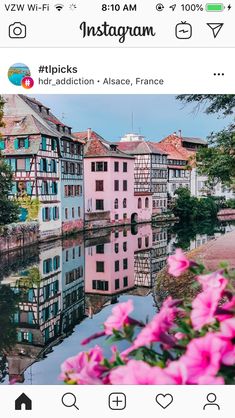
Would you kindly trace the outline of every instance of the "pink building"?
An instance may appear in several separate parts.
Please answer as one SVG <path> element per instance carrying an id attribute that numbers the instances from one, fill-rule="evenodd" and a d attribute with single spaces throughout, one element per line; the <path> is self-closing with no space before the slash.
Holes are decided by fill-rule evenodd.
<path id="1" fill-rule="evenodd" d="M 109 295 L 113 295 L 121 293 L 135 287 L 134 258 L 135 237 L 131 234 L 131 230 L 126 228 L 110 232 L 111 233 L 109 242 L 99 244 L 85 249 L 85 262 L 86 266 L 85 277 L 85 292 L 90 294 Z"/>
<path id="2" fill-rule="evenodd" d="M 134 166 L 135 158 L 117 149 L 117 145 L 111 142 L 105 140 L 95 132 L 89 129 L 87 132 L 77 133 L 74 134 L 75 138 L 86 141 L 84 152 L 84 189 L 85 200 L 84 204 L 85 218 L 85 224 L 89 227 L 98 227 L 116 224 L 130 224 L 131 222 L 146 221 L 151 221 L 151 210 L 152 206 L 151 195 L 141 196 L 141 204 L 140 201 L 140 196 L 135 196 L 134 191 Z"/>

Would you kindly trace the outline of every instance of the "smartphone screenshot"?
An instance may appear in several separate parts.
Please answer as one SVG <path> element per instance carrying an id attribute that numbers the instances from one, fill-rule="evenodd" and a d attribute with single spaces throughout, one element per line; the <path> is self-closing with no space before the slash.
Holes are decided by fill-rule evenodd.
<path id="1" fill-rule="evenodd" d="M 235 40 L 235 5 L 228 0 L 202 0 L 195 2 L 168 0 L 118 0 L 114 2 L 103 0 L 1 0 L 0 5 L 0 387 L 0 415 L 7 418 L 63 416 L 68 417 L 140 418 L 144 415 L 171 418 L 232 417 L 235 391 Z"/>

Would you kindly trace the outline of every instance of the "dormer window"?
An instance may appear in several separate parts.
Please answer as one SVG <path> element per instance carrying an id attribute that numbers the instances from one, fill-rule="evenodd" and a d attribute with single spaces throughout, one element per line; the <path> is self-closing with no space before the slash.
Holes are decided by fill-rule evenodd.
<path id="1" fill-rule="evenodd" d="M 16 138 L 14 141 L 14 148 L 17 149 L 25 149 L 29 148 L 29 139 L 27 138 Z"/>

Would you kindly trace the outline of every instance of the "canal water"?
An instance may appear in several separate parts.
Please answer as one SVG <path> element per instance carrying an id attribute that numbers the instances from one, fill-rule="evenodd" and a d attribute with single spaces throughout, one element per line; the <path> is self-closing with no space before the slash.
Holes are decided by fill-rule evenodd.
<path id="1" fill-rule="evenodd" d="M 165 266 L 168 255 L 173 253 L 178 246 L 186 250 L 193 249 L 235 228 L 234 224 L 226 222 L 218 224 L 208 223 L 183 227 L 179 225 L 155 225 L 147 224 L 131 227 L 100 231 L 77 235 L 66 239 L 29 248 L 3 255 L 0 259 L 1 266 L 0 275 L 0 382 L 5 385 L 11 380 L 23 384 L 61 384 L 59 377 L 61 363 L 67 358 L 76 354 L 85 348 L 80 345 L 83 339 L 102 329 L 102 324 L 110 313 L 114 305 L 132 298 L 135 309 L 134 318 L 144 320 L 153 316 L 159 310 L 153 292 L 157 278 L 157 273 Z M 99 343 L 108 355 L 110 348 L 105 339 L 100 339 Z M 86 347 L 93 347 L 94 342 Z"/>

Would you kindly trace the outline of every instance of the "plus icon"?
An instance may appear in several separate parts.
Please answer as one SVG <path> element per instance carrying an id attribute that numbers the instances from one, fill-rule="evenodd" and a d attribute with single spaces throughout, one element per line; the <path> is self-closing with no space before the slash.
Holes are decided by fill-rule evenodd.
<path id="1" fill-rule="evenodd" d="M 123 393 L 111 393 L 109 396 L 109 408 L 113 410 L 122 410 L 126 408 L 126 395 Z"/>

